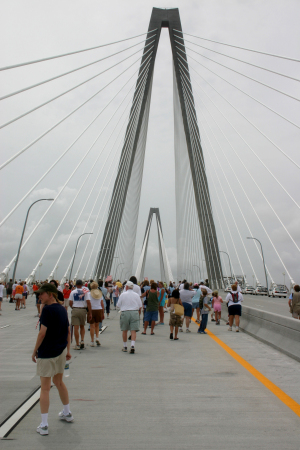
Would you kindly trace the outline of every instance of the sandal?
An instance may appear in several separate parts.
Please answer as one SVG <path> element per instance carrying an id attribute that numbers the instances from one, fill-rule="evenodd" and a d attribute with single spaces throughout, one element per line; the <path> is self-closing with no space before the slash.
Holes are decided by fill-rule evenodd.
<path id="1" fill-rule="evenodd" d="M 143 335 L 146 335 L 146 333 L 144 332 L 140 333 Z"/>
<path id="2" fill-rule="evenodd" d="M 179 338 L 174 338 L 174 340 L 179 340 Z"/>
<path id="3" fill-rule="evenodd" d="M 151 335 L 155 335 L 155 333 L 151 333 Z"/>

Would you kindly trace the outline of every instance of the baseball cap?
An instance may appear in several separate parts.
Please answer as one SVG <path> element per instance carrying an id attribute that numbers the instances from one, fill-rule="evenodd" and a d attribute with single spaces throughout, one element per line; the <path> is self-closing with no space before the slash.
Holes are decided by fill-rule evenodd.
<path id="1" fill-rule="evenodd" d="M 45 292 L 52 292 L 57 294 L 58 292 L 58 291 L 54 284 L 50 283 L 46 283 L 40 287 L 36 292 L 35 290 L 35 294 L 41 294 Z"/>
<path id="2" fill-rule="evenodd" d="M 130 281 L 127 281 L 126 286 L 127 286 L 132 289 L 133 289 L 134 283 Z"/>

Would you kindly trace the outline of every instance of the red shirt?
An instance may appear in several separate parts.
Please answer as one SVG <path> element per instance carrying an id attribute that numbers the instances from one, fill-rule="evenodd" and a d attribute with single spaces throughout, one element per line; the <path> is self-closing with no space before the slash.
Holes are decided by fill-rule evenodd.
<path id="1" fill-rule="evenodd" d="M 34 291 L 38 290 L 38 286 L 34 284 L 33 287 L 33 291 Z"/>
<path id="2" fill-rule="evenodd" d="M 70 289 L 63 289 L 63 293 L 64 299 L 69 299 L 69 298 L 71 291 Z"/>

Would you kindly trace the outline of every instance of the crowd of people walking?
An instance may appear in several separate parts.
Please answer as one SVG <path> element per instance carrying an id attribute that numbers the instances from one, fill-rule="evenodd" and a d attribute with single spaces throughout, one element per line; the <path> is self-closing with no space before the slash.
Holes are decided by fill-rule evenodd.
<path id="1" fill-rule="evenodd" d="M 222 309 L 229 331 L 233 331 L 233 324 L 238 333 L 243 299 L 240 286 L 237 281 L 231 285 L 231 289 L 225 297 L 220 296 L 218 291 L 210 289 L 208 280 L 193 284 L 184 279 L 177 284 L 170 282 L 168 286 L 165 282 L 145 279 L 140 285 L 134 275 L 128 281 L 112 280 L 111 276 L 104 280 L 93 281 L 71 280 L 61 285 L 56 281 L 34 283 L 31 287 L 36 299 L 39 332 L 31 359 L 37 364 L 37 374 L 41 379 L 41 409 L 42 421 L 36 431 L 42 435 L 48 435 L 49 393 L 52 379 L 57 388 L 64 408 L 59 414 L 60 421 L 73 422 L 73 416 L 70 410 L 68 392 L 63 380 L 63 373 L 67 363 L 71 358 L 71 343 L 74 335 L 73 350 L 82 350 L 86 348 L 85 338 L 87 322 L 90 339 L 90 347 L 101 347 L 100 336 L 104 319 L 110 319 L 111 308 L 118 311 L 122 341 L 122 352 L 135 354 L 137 334 L 140 330 L 141 339 L 148 334 L 154 337 L 156 327 L 164 327 L 167 313 L 169 330 L 166 336 L 169 340 L 179 341 L 181 332 L 191 333 L 190 325 L 192 320 L 198 324 L 197 333 L 205 336 L 209 315 L 217 327 L 221 325 L 222 303 L 228 306 Z M 0 282 L 0 306 L 2 306 L 4 288 L 6 288 L 6 296 L 10 303 L 14 303 L 16 312 L 26 308 L 26 299 L 31 290 L 23 280 L 15 283 L 11 280 L 5 285 Z M 289 300 L 290 310 L 294 318 L 300 318 L 300 287 L 296 284 Z M 70 307 L 71 314 L 67 315 Z"/>

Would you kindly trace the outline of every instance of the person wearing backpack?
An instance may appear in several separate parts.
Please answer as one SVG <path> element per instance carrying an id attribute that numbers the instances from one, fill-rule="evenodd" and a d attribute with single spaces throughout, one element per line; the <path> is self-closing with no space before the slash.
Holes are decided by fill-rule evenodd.
<path id="1" fill-rule="evenodd" d="M 197 332 L 200 334 L 207 334 L 205 330 L 207 326 L 208 318 L 209 311 L 211 311 L 211 309 L 209 305 L 209 300 L 208 293 L 206 289 L 202 289 L 202 295 L 200 296 L 199 305 L 201 313 L 201 322 Z"/>
<path id="2" fill-rule="evenodd" d="M 225 300 L 228 305 L 229 321 L 229 326 L 228 331 L 232 331 L 232 326 L 234 318 L 235 318 L 236 330 L 236 332 L 239 332 L 239 325 L 241 313 L 241 302 L 243 301 L 243 297 L 241 293 L 239 291 L 238 293 L 237 284 L 233 284 L 231 287 L 231 292 L 227 294 L 226 300 Z"/>
<path id="3" fill-rule="evenodd" d="M 179 305 L 183 307 L 180 297 L 179 291 L 178 289 L 174 289 L 171 295 L 168 300 L 168 306 L 170 309 L 170 318 L 169 322 L 170 330 L 170 338 L 172 341 L 173 337 L 173 331 L 175 327 L 175 335 L 174 340 L 178 340 L 179 338 L 177 337 L 178 333 L 179 327 L 182 327 L 184 318 L 176 312 L 175 307 L 175 305 Z M 184 314 L 184 310 L 183 308 L 183 312 Z"/>

